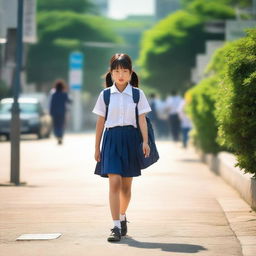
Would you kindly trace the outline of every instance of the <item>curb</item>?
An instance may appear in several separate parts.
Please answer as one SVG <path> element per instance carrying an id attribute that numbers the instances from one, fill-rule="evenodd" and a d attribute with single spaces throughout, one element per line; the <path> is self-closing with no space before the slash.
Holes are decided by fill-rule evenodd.
<path id="1" fill-rule="evenodd" d="M 216 174 L 221 177 L 239 193 L 242 198 L 250 205 L 253 210 L 256 210 L 256 179 L 252 178 L 252 174 L 245 173 L 237 167 L 235 167 L 236 161 L 235 157 L 232 153 L 222 152 L 217 155 L 207 154 L 200 152 L 199 153 L 201 161 L 208 165 L 210 170 Z"/>

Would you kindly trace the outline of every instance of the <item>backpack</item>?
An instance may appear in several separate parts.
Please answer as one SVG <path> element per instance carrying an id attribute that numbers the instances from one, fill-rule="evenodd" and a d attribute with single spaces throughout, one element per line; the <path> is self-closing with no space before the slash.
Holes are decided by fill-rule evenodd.
<path id="1" fill-rule="evenodd" d="M 145 158 L 142 147 L 143 139 L 141 133 L 142 132 L 139 132 L 140 136 L 140 142 L 138 150 L 138 157 L 141 170 L 142 169 L 144 169 L 148 167 L 154 163 L 159 159 L 159 156 L 155 142 L 155 138 L 153 128 L 150 119 L 146 116 L 147 127 L 148 133 L 148 144 L 150 148 L 150 155 L 146 158 Z M 132 90 L 133 100 L 136 105 L 135 111 L 137 128 L 140 131 L 139 125 L 138 104 L 140 97 L 140 93 L 139 89 L 132 87 Z M 110 101 L 110 88 L 103 91 L 103 97 L 106 107 L 105 121 L 107 120 L 108 110 L 109 105 Z"/>

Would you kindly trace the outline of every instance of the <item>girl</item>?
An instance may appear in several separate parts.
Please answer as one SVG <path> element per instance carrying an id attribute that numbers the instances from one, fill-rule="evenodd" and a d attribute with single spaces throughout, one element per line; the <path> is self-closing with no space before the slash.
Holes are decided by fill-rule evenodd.
<path id="1" fill-rule="evenodd" d="M 127 232 L 127 226 L 126 213 L 131 197 L 131 187 L 133 177 L 141 175 L 141 171 L 139 165 L 137 153 L 140 142 L 140 131 L 142 136 L 143 140 L 142 146 L 145 157 L 149 157 L 150 149 L 148 143 L 147 127 L 145 114 L 151 111 L 149 104 L 142 90 L 138 89 L 140 93 L 140 99 L 138 103 L 138 110 L 140 130 L 137 129 L 135 109 L 136 105 L 133 100 L 133 96 L 132 87 L 138 87 L 138 78 L 136 74 L 132 69 L 132 62 L 129 56 L 125 54 L 115 54 L 110 61 L 110 69 L 106 76 L 106 87 L 110 87 L 110 89 L 106 88 L 105 90 L 110 90 L 110 100 L 108 108 L 106 121 L 106 105 L 104 101 L 104 89 L 100 94 L 92 112 L 98 115 L 96 126 L 95 153 L 95 158 L 98 167 L 94 173 L 109 178 L 109 200 L 112 218 L 114 223 L 114 226 L 108 239 L 109 242 L 121 241 L 121 236 L 125 236 Z M 100 149 L 100 144 L 104 126 L 105 128 L 101 150 Z"/>

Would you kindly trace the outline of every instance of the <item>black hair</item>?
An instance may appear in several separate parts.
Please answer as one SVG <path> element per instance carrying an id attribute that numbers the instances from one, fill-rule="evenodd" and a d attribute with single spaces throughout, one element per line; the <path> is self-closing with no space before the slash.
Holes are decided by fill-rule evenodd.
<path id="1" fill-rule="evenodd" d="M 171 94 L 172 96 L 176 96 L 178 94 L 177 90 L 173 89 L 172 91 L 171 89 Z"/>
<path id="2" fill-rule="evenodd" d="M 106 87 L 109 87 L 113 85 L 113 80 L 112 82 L 111 74 L 112 70 L 119 68 L 127 69 L 130 71 L 131 75 L 131 79 L 130 84 L 134 87 L 138 87 L 139 83 L 139 80 L 137 75 L 132 69 L 132 62 L 130 57 L 126 54 L 119 54 L 117 53 L 111 57 L 110 64 L 109 72 L 106 75 L 105 79 L 106 83 Z"/>
<path id="3" fill-rule="evenodd" d="M 57 79 L 59 80 L 56 80 L 54 84 L 54 89 L 55 87 L 56 91 L 61 92 L 61 91 L 65 91 L 67 87 L 65 81 L 61 79 Z"/>

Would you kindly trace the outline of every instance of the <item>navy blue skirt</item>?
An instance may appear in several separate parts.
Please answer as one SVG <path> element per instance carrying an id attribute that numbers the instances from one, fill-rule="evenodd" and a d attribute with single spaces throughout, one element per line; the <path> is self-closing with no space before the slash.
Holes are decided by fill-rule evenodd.
<path id="1" fill-rule="evenodd" d="M 95 174 L 99 175 L 103 177 L 108 177 L 108 174 L 117 174 L 123 177 L 135 177 L 141 175 L 141 170 L 139 165 L 138 152 L 139 146 L 141 141 L 141 137 L 140 133 L 138 129 L 132 126 L 119 126 L 111 128 L 107 128 L 104 133 L 103 138 L 101 150 L 101 161 L 96 164 Z"/>

